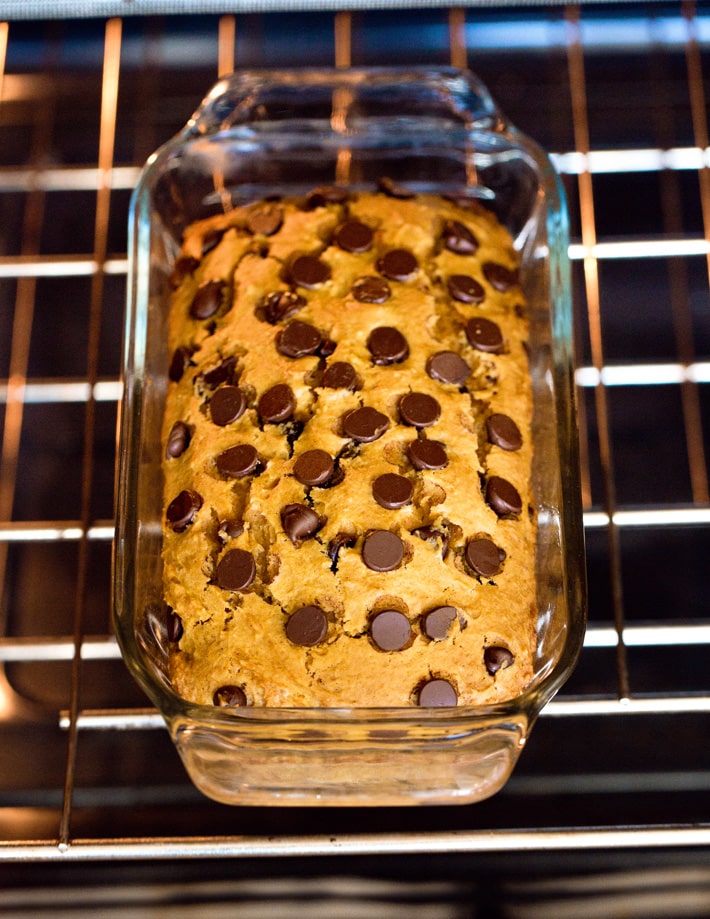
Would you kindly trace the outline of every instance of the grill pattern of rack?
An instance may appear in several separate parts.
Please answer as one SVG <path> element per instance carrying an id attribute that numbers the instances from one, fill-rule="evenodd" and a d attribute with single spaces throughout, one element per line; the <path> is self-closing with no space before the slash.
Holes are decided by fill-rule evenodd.
<path id="1" fill-rule="evenodd" d="M 692 3 L 483 7 L 342 13 L 257 13 L 5 23 L 0 32 L 0 863 L 402 854 L 701 849 L 710 845 L 710 667 L 710 508 L 707 453 L 710 424 L 710 152 L 707 116 L 710 16 Z M 239 66 L 433 62 L 469 66 L 481 76 L 512 121 L 551 151 L 564 178 L 571 212 L 585 516 L 590 590 L 590 627 L 579 667 L 561 695 L 547 708 L 507 789 L 473 808 L 357 812 L 229 809 L 203 800 L 186 779 L 168 737 L 126 672 L 110 633 L 109 592 L 115 436 L 126 263 L 125 232 L 129 194 L 147 155 L 181 126 L 217 75 Z"/>

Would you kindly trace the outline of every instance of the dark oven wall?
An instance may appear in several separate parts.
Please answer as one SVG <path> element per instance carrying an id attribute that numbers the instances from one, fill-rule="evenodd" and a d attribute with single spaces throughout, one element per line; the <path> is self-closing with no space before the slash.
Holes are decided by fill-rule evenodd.
<path id="1" fill-rule="evenodd" d="M 0 878 L 11 878 L 15 907 L 38 909 L 32 871 L 42 862 L 46 884 L 62 876 L 73 891 L 130 873 L 143 882 L 159 877 L 195 897 L 199 879 L 256 908 L 270 897 L 289 910 L 302 894 L 330 916 L 336 906 L 353 915 L 403 915 L 399 908 L 433 916 L 599 915 L 708 916 L 707 846 L 710 842 L 709 676 L 710 516 L 707 449 L 710 426 L 710 185 L 707 108 L 710 73 L 710 15 L 702 3 L 505 4 L 269 12 L 206 4 L 96 3 L 97 17 L 81 17 L 80 4 L 0 4 L 0 222 Z M 165 730 L 120 659 L 110 624 L 110 577 L 117 412 L 127 265 L 126 232 L 130 194 L 147 155 L 181 128 L 218 75 L 239 68 L 336 64 L 467 65 L 479 75 L 512 122 L 550 151 L 563 179 L 569 206 L 590 625 L 579 665 L 561 694 L 545 710 L 508 786 L 491 800 L 468 807 L 388 810 L 229 808 L 204 800 L 189 782 Z M 598 873 L 636 869 L 600 891 Z M 571 876 L 564 896 L 544 879 L 562 872 Z M 343 877 L 343 887 L 322 881 L 325 875 Z"/>

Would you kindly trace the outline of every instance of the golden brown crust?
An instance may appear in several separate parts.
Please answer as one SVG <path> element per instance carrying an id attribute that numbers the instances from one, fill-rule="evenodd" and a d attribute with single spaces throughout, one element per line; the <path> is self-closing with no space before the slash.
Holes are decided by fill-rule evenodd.
<path id="1" fill-rule="evenodd" d="M 454 687 L 459 705 L 493 703 L 517 696 L 531 679 L 535 646 L 535 515 L 530 496 L 531 397 L 526 350 L 528 328 L 515 254 L 506 232 L 483 207 L 466 208 L 432 195 L 397 201 L 380 193 L 352 193 L 346 201 L 307 209 L 295 199 L 245 207 L 189 227 L 177 266 L 168 335 L 172 364 L 162 440 L 173 445 L 164 462 L 166 509 L 183 491 L 200 497 L 166 514 L 163 545 L 165 600 L 182 622 L 182 635 L 171 656 L 171 676 L 177 692 L 193 701 L 210 705 L 218 687 L 239 686 L 248 704 L 280 706 L 404 706 L 418 703 L 418 692 L 426 681 L 441 677 Z M 335 463 L 327 484 L 306 485 L 293 473 L 297 459 L 312 450 L 326 451 Z M 385 416 L 386 431 L 359 442 L 345 417 L 365 405 Z M 505 553 L 499 572 L 476 573 L 466 547 L 478 537 Z M 408 452 L 412 441 L 443 443 L 448 464 L 439 469 L 416 469 Z M 365 537 L 380 529 L 395 534 L 403 558 L 392 570 L 373 570 L 364 559 L 375 557 L 374 568 L 386 566 L 385 549 Z M 515 421 L 523 444 L 492 443 L 487 421 L 499 413 Z M 428 638 L 422 617 L 440 606 L 456 610 L 444 638 Z M 386 335 L 383 352 L 371 339 L 373 329 L 394 328 L 407 340 L 405 357 Z M 413 493 L 402 507 L 381 506 L 400 500 L 380 482 L 373 493 L 374 482 L 385 473 L 402 477 L 385 483 Z M 504 339 L 498 352 L 483 323 L 482 351 L 471 321 L 495 322 Z M 304 613 L 312 631 L 285 628 L 295 611 L 313 605 L 326 615 Z M 471 370 L 462 384 L 456 358 L 432 370 L 431 357 L 453 351 Z M 261 402 L 272 387 L 286 383 L 292 391 L 293 411 L 275 395 Z M 237 553 L 218 571 L 217 567 L 234 548 L 252 557 L 253 581 Z M 362 277 L 375 278 L 362 300 L 353 294 L 353 285 Z M 407 639 L 399 650 L 384 650 L 375 643 L 396 642 L 399 628 Z M 345 376 L 323 377 L 336 362 L 352 366 Z M 400 400 L 411 392 L 430 397 L 408 406 Z M 373 630 L 373 618 L 383 611 L 394 611 Z M 381 258 L 394 250 L 406 250 L 408 257 Z M 249 448 L 216 459 L 238 444 Z M 390 289 L 387 300 L 380 300 L 383 280 Z"/>

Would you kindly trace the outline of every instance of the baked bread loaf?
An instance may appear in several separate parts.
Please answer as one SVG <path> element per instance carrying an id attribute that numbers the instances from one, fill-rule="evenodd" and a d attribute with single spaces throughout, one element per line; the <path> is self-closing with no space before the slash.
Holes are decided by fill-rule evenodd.
<path id="1" fill-rule="evenodd" d="M 479 202 L 415 194 L 384 180 L 376 192 L 352 192 L 336 187 L 318 189 L 301 199 L 266 199 L 188 227 L 175 265 L 168 335 L 170 363 L 164 430 L 165 509 L 163 543 L 164 588 L 171 644 L 170 677 L 178 695 L 201 704 L 295 707 L 432 706 L 492 704 L 517 696 L 531 679 L 536 640 L 535 565 L 536 516 L 531 497 L 531 390 L 526 349 L 528 322 L 515 253 L 507 232 Z"/>

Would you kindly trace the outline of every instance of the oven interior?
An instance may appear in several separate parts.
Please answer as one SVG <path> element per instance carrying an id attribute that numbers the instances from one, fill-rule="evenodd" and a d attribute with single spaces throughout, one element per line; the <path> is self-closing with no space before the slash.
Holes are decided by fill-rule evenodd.
<path id="1" fill-rule="evenodd" d="M 673 917 L 710 915 L 710 675 L 710 500 L 708 482 L 710 411 L 710 150 L 707 110 L 710 88 L 710 15 L 702 3 L 489 3 L 458 7 L 361 4 L 348 13 L 320 5 L 308 12 L 266 1 L 260 6 L 193 3 L 0 4 L 0 828 L 0 909 L 11 915 L 73 915 L 92 908 L 106 915 L 181 915 L 310 916 Z M 510 121 L 550 151 L 563 178 L 570 214 L 578 397 L 589 598 L 589 629 L 577 671 L 541 716 L 509 784 L 491 800 L 468 807 L 349 809 L 230 808 L 205 800 L 188 781 L 167 733 L 121 661 L 110 626 L 110 580 L 117 414 L 126 276 L 126 231 L 131 190 L 149 153 L 179 130 L 217 76 L 237 68 L 347 64 L 467 65 L 484 81 Z"/>

